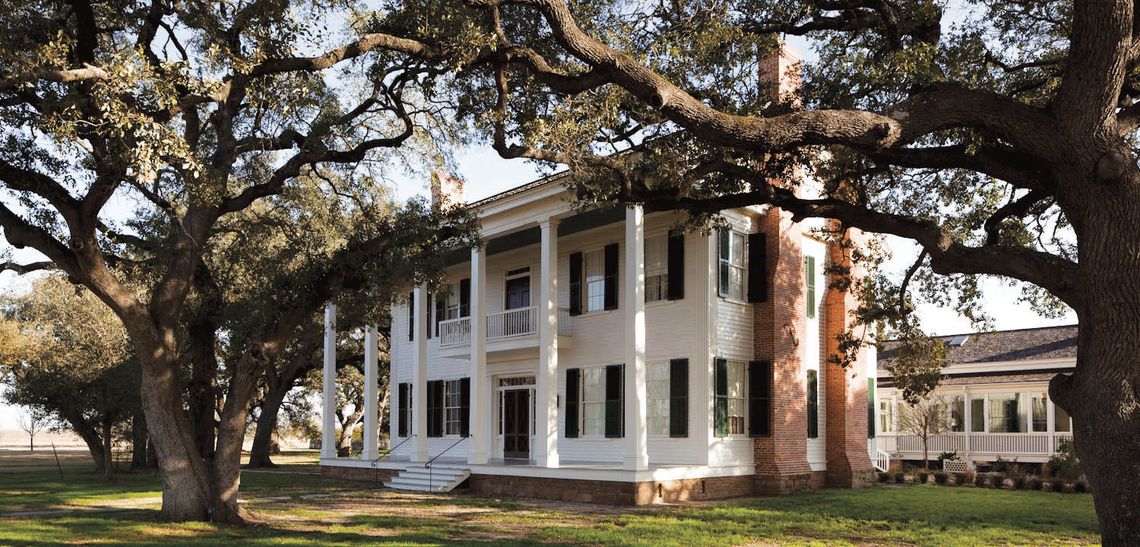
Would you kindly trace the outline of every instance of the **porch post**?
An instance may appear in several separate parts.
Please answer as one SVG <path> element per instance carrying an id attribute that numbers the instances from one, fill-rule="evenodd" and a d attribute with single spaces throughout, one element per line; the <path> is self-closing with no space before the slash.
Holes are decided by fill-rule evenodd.
<path id="1" fill-rule="evenodd" d="M 336 426 L 335 417 L 336 345 L 336 304 L 328 303 L 325 308 L 324 325 L 324 353 L 322 387 L 323 406 L 322 411 L 322 429 L 321 458 L 336 458 L 336 452 L 335 430 Z"/>
<path id="2" fill-rule="evenodd" d="M 646 422 L 647 404 L 644 297 L 644 213 L 641 205 L 633 205 L 626 208 L 625 239 L 626 252 L 625 325 L 625 423 L 626 447 L 623 467 L 627 470 L 648 470 L 647 435 L 647 426 Z"/>
<path id="3" fill-rule="evenodd" d="M 471 402 L 469 410 L 470 414 L 470 431 L 468 464 L 487 464 L 490 444 L 489 427 L 490 418 L 486 371 L 486 267 L 484 250 L 476 248 L 471 251 L 471 284 L 469 324 L 470 328 L 470 376 Z"/>
<path id="4" fill-rule="evenodd" d="M 365 326 L 365 381 L 363 447 L 362 459 L 371 460 L 377 458 L 378 428 L 378 350 L 377 327 L 373 325 Z"/>
<path id="5" fill-rule="evenodd" d="M 558 333 L 557 280 L 556 270 L 558 253 L 557 232 L 558 219 L 548 219 L 540 222 L 541 240 L 541 272 L 538 317 L 538 332 L 539 364 L 536 389 L 536 426 L 535 457 L 538 466 L 553 468 L 559 466 L 557 414 Z"/>
<path id="6" fill-rule="evenodd" d="M 427 318 L 427 306 L 426 289 L 422 286 L 416 286 L 413 292 L 414 308 L 413 343 L 414 343 L 412 360 L 413 376 L 412 415 L 414 438 L 412 442 L 412 461 L 421 462 L 428 460 L 427 425 Z"/>

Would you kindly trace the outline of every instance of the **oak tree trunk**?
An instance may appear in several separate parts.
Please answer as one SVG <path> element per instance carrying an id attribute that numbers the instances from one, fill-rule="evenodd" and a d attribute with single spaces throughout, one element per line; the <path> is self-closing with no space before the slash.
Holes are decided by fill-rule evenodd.
<path id="1" fill-rule="evenodd" d="M 145 418 L 140 411 L 132 417 L 131 433 L 132 437 L 132 452 L 131 469 L 136 470 L 148 467 L 147 449 L 148 441 Z"/>
<path id="2" fill-rule="evenodd" d="M 249 467 L 276 467 L 271 458 L 273 436 L 277 426 L 279 413 L 284 400 L 292 384 L 284 385 L 274 385 L 266 392 L 261 407 L 261 411 L 257 421 L 253 443 L 250 450 Z"/>
<path id="3" fill-rule="evenodd" d="M 113 477 L 114 472 L 113 459 L 113 434 L 112 421 L 109 419 L 105 419 L 102 425 L 103 453 L 104 462 L 103 467 L 104 477 L 109 480 Z"/>
<path id="4" fill-rule="evenodd" d="M 240 523 L 248 520 L 249 515 L 238 502 L 241 466 L 241 451 L 246 429 L 246 419 L 260 375 L 266 368 L 268 359 L 263 347 L 255 343 L 243 354 L 233 372 L 218 426 L 217 445 L 212 464 L 210 477 L 213 495 L 211 502 L 212 510 L 211 520 L 218 522 Z"/>
<path id="5" fill-rule="evenodd" d="M 214 456 L 216 416 L 218 404 L 218 391 L 217 376 L 219 368 L 215 346 L 217 326 L 209 318 L 195 318 L 188 327 L 188 341 L 191 365 L 190 397 L 191 419 L 194 430 L 194 434 L 203 458 L 209 460 Z"/>

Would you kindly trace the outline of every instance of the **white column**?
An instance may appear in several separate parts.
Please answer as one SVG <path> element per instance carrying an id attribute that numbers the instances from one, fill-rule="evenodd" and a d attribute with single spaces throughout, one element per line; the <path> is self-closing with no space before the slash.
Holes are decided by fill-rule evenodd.
<path id="1" fill-rule="evenodd" d="M 648 470 L 647 433 L 646 418 L 647 404 L 644 297 L 644 214 L 641 206 L 634 205 L 626 209 L 625 253 L 626 259 L 624 301 L 625 335 L 625 421 L 626 447 L 624 457 L 624 469 L 629 470 Z"/>
<path id="2" fill-rule="evenodd" d="M 557 276 L 556 272 L 558 252 L 557 241 L 557 220 L 552 219 L 540 222 L 541 241 L 540 260 L 541 266 L 540 291 L 538 313 L 538 339 L 539 355 L 536 391 L 536 423 L 535 458 L 538 466 L 553 468 L 559 466 L 557 414 L 558 330 Z"/>
<path id="3" fill-rule="evenodd" d="M 491 439 L 489 425 L 490 419 L 490 404 L 486 389 L 488 381 L 486 370 L 486 260 L 484 250 L 476 248 L 471 251 L 470 330 L 470 398 L 470 431 L 468 464 L 487 464 Z"/>
<path id="4" fill-rule="evenodd" d="M 414 317 L 413 336 L 413 389 L 412 404 L 413 432 L 416 436 L 412 441 L 412 462 L 423 462 L 428 460 L 427 417 L 427 402 L 426 398 L 427 386 L 427 308 L 426 288 L 420 286 L 416 286 L 413 292 Z"/>
<path id="5" fill-rule="evenodd" d="M 378 338 L 376 325 L 365 326 L 365 374 L 363 448 L 362 459 L 373 460 L 379 455 L 377 450 L 379 418 L 378 413 Z"/>
<path id="6" fill-rule="evenodd" d="M 710 463 L 712 448 L 718 440 L 715 436 L 713 388 L 711 384 L 714 374 L 717 292 L 713 245 L 716 238 L 706 236 L 699 239 L 698 252 L 695 262 L 696 284 L 700 289 L 697 295 L 695 317 L 697 329 L 698 345 L 692 365 L 695 372 L 690 395 L 696 403 L 691 408 L 705 410 L 692 413 L 690 417 L 690 430 L 694 439 L 698 446 L 698 456 L 697 463 L 706 465 Z M 697 433 L 703 431 L 704 435 Z"/>
<path id="7" fill-rule="evenodd" d="M 336 362 L 336 305 L 326 303 L 324 322 L 324 352 L 322 394 L 323 398 L 321 458 L 336 458 L 336 448 L 335 431 L 336 427 L 335 416 L 336 404 L 335 400 Z"/>

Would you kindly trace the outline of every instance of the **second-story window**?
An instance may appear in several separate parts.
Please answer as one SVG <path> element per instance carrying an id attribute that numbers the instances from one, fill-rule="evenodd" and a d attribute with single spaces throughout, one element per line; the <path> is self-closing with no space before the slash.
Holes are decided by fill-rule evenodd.
<path id="1" fill-rule="evenodd" d="M 596 251 L 584 253 L 586 296 L 586 312 L 601 311 L 605 309 L 605 268 L 603 251 L 600 249 Z"/>
<path id="2" fill-rule="evenodd" d="M 646 238 L 644 242 L 645 282 L 645 302 L 663 301 L 669 299 L 668 288 L 668 258 L 667 239 L 664 234 L 654 237 Z"/>
<path id="3" fill-rule="evenodd" d="M 745 267 L 744 256 L 745 250 L 744 235 L 728 230 L 721 230 L 718 237 L 718 256 L 719 268 L 718 291 L 720 296 L 738 300 L 744 300 L 745 274 Z"/>

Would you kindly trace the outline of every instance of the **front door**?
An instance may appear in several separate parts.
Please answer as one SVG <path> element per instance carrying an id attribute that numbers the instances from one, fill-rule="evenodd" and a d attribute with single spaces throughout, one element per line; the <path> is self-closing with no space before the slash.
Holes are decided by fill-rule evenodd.
<path id="1" fill-rule="evenodd" d="M 512 389 L 503 391 L 501 415 L 503 422 L 504 448 L 504 457 L 514 459 L 529 459 L 530 455 L 529 445 L 530 435 L 530 389 Z"/>

